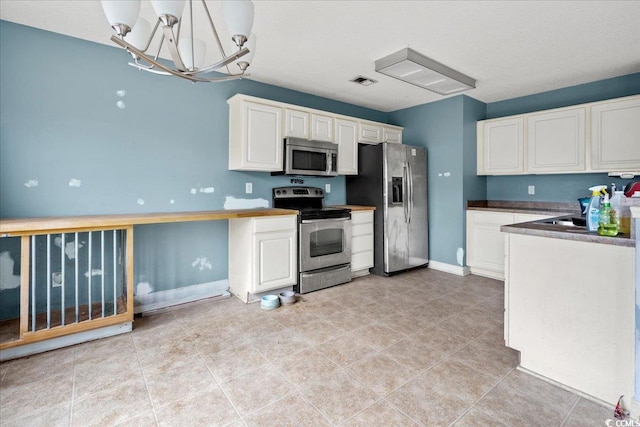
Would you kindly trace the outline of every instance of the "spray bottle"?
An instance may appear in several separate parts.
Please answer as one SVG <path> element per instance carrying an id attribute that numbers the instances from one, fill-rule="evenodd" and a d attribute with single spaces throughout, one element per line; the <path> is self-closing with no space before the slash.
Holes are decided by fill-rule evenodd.
<path id="1" fill-rule="evenodd" d="M 604 198 L 601 203 L 599 218 L 599 226 L 597 232 L 599 235 L 612 237 L 618 235 L 618 224 L 616 218 L 616 212 L 612 210 L 610 202 L 608 193 L 605 192 Z"/>
<path id="2" fill-rule="evenodd" d="M 600 196 L 603 191 L 606 192 L 607 185 L 598 185 L 588 188 L 592 193 L 587 209 L 586 216 L 586 226 L 588 232 L 597 232 L 599 225 L 600 203 Z"/>

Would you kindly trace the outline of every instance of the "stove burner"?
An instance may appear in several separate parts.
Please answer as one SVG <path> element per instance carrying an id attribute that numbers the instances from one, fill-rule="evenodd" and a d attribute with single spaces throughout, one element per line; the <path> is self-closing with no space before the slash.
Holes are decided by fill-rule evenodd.
<path id="1" fill-rule="evenodd" d="M 323 203 L 324 193 L 322 189 L 314 187 L 280 187 L 272 189 L 273 197 L 273 208 L 294 209 L 299 211 L 299 220 L 324 219 L 349 218 L 351 210 L 347 208 L 323 207 Z"/>

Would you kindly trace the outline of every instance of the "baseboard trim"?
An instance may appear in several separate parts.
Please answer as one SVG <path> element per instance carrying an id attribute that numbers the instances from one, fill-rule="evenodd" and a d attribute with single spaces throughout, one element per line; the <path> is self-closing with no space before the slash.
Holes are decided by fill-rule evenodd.
<path id="1" fill-rule="evenodd" d="M 505 281 L 504 272 L 501 273 L 486 269 L 482 268 L 474 267 L 470 267 L 470 273 L 476 275 L 498 280 Z"/>
<path id="2" fill-rule="evenodd" d="M 428 264 L 428 268 L 453 274 L 460 276 L 465 276 L 471 274 L 469 267 L 465 266 L 459 266 L 441 262 L 430 260 Z"/>
<path id="3" fill-rule="evenodd" d="M 179 305 L 193 302 L 204 299 L 216 297 L 230 297 L 228 282 L 228 279 L 187 286 L 179 288 L 155 292 L 143 295 L 138 295 L 134 297 L 134 313 L 136 314 L 164 309 L 175 305 Z"/>
<path id="4" fill-rule="evenodd" d="M 0 361 L 4 361 L 36 354 L 65 347 L 129 332 L 132 330 L 132 322 L 126 322 L 124 323 L 100 328 L 45 340 L 15 347 L 0 351 Z"/>

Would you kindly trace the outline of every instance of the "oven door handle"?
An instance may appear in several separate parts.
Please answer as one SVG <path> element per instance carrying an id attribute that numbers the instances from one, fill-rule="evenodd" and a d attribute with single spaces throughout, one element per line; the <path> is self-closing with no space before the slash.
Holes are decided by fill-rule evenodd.
<path id="1" fill-rule="evenodd" d="M 348 221 L 352 218 L 326 218 L 324 219 L 302 220 L 301 223 L 304 224 L 323 223 L 325 223 L 329 221 Z"/>

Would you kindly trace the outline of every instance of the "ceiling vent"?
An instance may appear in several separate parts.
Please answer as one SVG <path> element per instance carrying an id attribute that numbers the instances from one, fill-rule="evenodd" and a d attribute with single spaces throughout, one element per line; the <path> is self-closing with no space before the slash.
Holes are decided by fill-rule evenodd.
<path id="1" fill-rule="evenodd" d="M 443 95 L 449 95 L 458 93 L 475 88 L 476 80 L 469 77 L 419 53 L 409 48 L 406 48 L 381 59 L 375 61 L 375 70 L 380 73 L 384 74 L 434 92 Z"/>
<path id="2" fill-rule="evenodd" d="M 377 81 L 372 79 L 361 76 L 359 76 L 349 81 L 365 86 L 370 86 L 376 83 L 377 83 Z"/>

